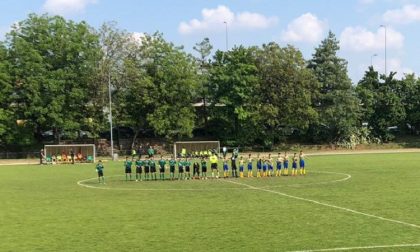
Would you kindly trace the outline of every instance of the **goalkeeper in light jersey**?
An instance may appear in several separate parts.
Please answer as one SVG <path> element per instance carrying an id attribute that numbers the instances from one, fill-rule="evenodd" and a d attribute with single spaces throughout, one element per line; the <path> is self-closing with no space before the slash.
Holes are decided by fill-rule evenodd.
<path id="1" fill-rule="evenodd" d="M 306 175 L 305 166 L 305 155 L 304 155 L 302 150 L 301 149 L 299 156 L 299 163 L 300 175 Z"/>
<path id="2" fill-rule="evenodd" d="M 104 167 L 101 160 L 99 160 L 98 164 L 96 166 L 96 171 L 98 175 L 98 183 L 101 183 L 101 179 L 103 184 L 105 184 L 105 181 L 104 177 L 103 172 Z"/>
<path id="3" fill-rule="evenodd" d="M 248 157 L 247 174 L 248 179 L 249 177 L 253 177 L 253 160 L 251 156 L 251 155 L 250 153 Z"/>

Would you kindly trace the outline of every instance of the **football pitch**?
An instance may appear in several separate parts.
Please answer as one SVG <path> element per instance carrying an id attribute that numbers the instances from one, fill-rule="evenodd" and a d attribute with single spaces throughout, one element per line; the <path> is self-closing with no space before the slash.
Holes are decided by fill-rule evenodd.
<path id="1" fill-rule="evenodd" d="M 66 165 L 16 165 L 0 167 L 0 221 L 0 251 L 341 251 L 345 250 L 366 251 L 420 251 L 420 153 L 393 153 L 389 154 L 367 154 L 307 156 L 307 176 L 285 177 L 172 181 L 125 181 L 123 162 L 104 162 L 106 185 L 98 184 L 94 164 Z"/>

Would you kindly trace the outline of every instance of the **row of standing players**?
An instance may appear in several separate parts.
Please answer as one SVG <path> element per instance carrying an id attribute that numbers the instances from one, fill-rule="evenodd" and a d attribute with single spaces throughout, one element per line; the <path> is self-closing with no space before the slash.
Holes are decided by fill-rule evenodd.
<path id="1" fill-rule="evenodd" d="M 156 165 L 153 156 L 144 160 L 138 159 L 134 163 L 136 167 L 136 181 L 149 180 L 157 180 L 157 165 L 159 166 L 159 180 L 165 180 L 165 171 L 169 166 L 170 174 L 170 180 L 195 179 L 207 179 L 207 160 L 201 157 L 200 162 L 191 163 L 188 158 L 182 159 L 178 158 L 177 160 L 172 157 L 170 160 L 161 158 Z M 257 173 L 256 177 L 288 176 L 289 157 L 286 151 L 283 156 L 279 152 L 276 161 L 276 172 L 274 172 L 274 163 L 270 153 L 266 158 L 258 154 L 256 163 Z M 292 158 L 292 168 L 291 175 L 294 176 L 298 175 L 298 160 L 299 162 L 299 175 L 306 175 L 305 164 L 305 156 L 301 150 L 298 157 L 295 152 Z M 247 160 L 239 156 L 239 178 L 245 178 L 244 170 L 246 161 L 247 165 L 247 172 L 246 177 L 254 177 L 253 172 L 253 159 L 250 153 Z M 209 158 L 212 173 L 211 178 L 220 178 L 218 166 L 218 158 L 216 154 L 212 154 Z M 127 156 L 124 165 L 126 177 L 126 181 L 132 180 L 132 168 L 134 159 L 129 160 Z M 232 155 L 230 168 L 232 177 L 236 178 L 238 177 L 236 160 L 238 159 L 236 155 Z M 104 167 L 100 159 L 96 166 L 96 170 L 98 174 L 98 181 L 103 183 L 105 182 L 103 172 Z M 229 167 L 228 160 L 225 156 L 223 160 L 223 178 L 229 178 Z M 178 174 L 175 179 L 175 169 L 178 165 Z M 191 176 L 191 164 L 193 169 L 193 173 Z"/>

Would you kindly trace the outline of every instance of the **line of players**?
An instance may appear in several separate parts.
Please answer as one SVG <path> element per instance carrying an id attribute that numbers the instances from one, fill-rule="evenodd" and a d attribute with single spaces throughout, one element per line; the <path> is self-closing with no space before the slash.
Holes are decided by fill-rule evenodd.
<path id="1" fill-rule="evenodd" d="M 157 173 L 159 173 L 159 180 L 165 180 L 165 171 L 169 168 L 170 175 L 169 180 L 207 179 L 207 161 L 204 157 L 197 161 L 193 162 L 188 158 L 180 159 L 182 158 L 175 159 L 172 155 L 171 159 L 165 159 L 162 157 L 156 162 L 153 156 L 144 160 L 138 159 L 134 162 L 134 157 L 130 160 L 127 156 L 124 164 L 126 181 L 132 180 L 132 166 L 135 165 L 136 173 L 135 177 L 136 181 L 149 180 L 158 180 Z M 258 153 L 256 165 L 257 171 L 256 177 L 288 176 L 289 157 L 286 151 L 283 156 L 279 153 L 275 162 L 276 166 L 275 172 L 273 159 L 269 153 L 267 157 L 261 157 Z M 254 177 L 253 172 L 253 159 L 250 153 L 246 161 L 243 157 L 239 157 L 239 175 L 238 177 L 237 159 L 237 155 L 232 155 L 230 168 L 226 156 L 223 160 L 223 177 L 228 178 L 230 173 L 231 177 L 237 178 Z M 305 156 L 301 150 L 299 156 L 295 152 L 292 158 L 292 166 L 291 175 L 293 176 L 306 174 L 305 167 Z M 218 159 L 217 155 L 213 154 L 208 158 L 211 165 L 211 178 L 219 178 Z M 178 169 L 176 178 L 175 176 L 176 166 Z M 247 172 L 245 176 L 245 165 L 246 163 Z M 299 174 L 298 171 L 298 160 L 299 162 Z"/>

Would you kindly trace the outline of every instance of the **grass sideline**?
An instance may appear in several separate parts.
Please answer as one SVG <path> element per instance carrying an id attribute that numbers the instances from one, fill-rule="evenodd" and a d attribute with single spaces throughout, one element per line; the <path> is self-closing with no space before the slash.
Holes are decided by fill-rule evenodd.
<path id="1" fill-rule="evenodd" d="M 419 199 L 420 187 L 419 153 L 385 153 L 381 154 L 314 156 L 308 156 L 308 175 L 304 177 L 291 177 L 256 179 L 209 180 L 205 181 L 124 182 L 122 162 L 105 162 L 105 171 L 108 190 L 99 190 L 78 186 L 77 181 L 95 177 L 94 165 L 61 165 L 49 166 L 21 165 L 5 166 L 0 169 L 1 184 L 0 233 L 2 240 L 0 251 L 290 251 L 360 247 L 359 251 L 374 249 L 381 251 L 418 251 L 420 247 L 388 247 L 392 245 L 420 243 L 420 229 L 402 224 L 382 220 L 280 195 L 285 194 L 416 225 L 420 225 Z M 344 179 L 344 174 L 351 174 L 351 179 L 335 183 L 330 181 Z M 143 188 L 161 189 L 157 190 L 134 190 Z M 198 190 L 166 190 L 171 189 L 202 189 Z M 90 184 L 96 184 L 93 179 Z"/>

